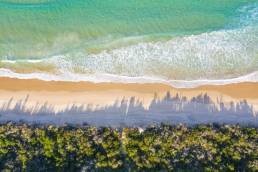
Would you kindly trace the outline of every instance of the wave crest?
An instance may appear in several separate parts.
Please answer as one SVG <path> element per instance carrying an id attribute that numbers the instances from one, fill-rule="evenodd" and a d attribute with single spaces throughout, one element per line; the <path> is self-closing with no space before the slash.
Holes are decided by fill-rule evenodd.
<path id="1" fill-rule="evenodd" d="M 210 79 L 224 79 L 238 77 L 256 71 L 258 68 L 258 29 L 253 27 L 247 27 L 243 29 L 227 31 L 226 30 L 172 39 L 168 41 L 150 42 L 141 43 L 134 45 L 111 50 L 106 50 L 97 54 L 92 54 L 74 53 L 65 55 L 57 56 L 51 59 L 51 63 L 54 63 L 61 72 L 66 72 L 67 70 L 73 73 L 86 74 L 108 74 L 132 77 L 137 77 L 144 76 L 161 78 L 165 80 L 187 80 Z"/>

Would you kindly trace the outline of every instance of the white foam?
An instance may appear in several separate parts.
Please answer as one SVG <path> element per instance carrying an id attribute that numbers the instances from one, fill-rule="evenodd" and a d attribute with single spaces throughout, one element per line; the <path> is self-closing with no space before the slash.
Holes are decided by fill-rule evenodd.
<path id="1" fill-rule="evenodd" d="M 101 82 L 143 83 L 162 83 L 181 88 L 186 88 L 209 84 L 216 85 L 243 82 L 258 82 L 257 72 L 258 66 L 258 32 L 257 28 L 251 27 L 245 27 L 247 28 L 228 31 L 219 31 L 173 39 L 166 42 L 157 42 L 141 43 L 130 46 L 103 52 L 96 54 L 75 54 L 55 56 L 49 59 L 33 60 L 3 60 L 0 62 L 11 63 L 21 62 L 26 63 L 41 63 L 55 65 L 59 74 L 41 73 L 16 73 L 8 69 L 0 68 L 0 76 L 5 77 L 10 77 L 24 79 L 38 79 L 48 81 L 52 80 L 59 81 L 69 81 L 76 82 L 80 81 Z M 76 69 L 81 69 L 80 73 L 76 72 Z"/>
<path id="2" fill-rule="evenodd" d="M 166 80 L 186 80 L 211 79 L 219 79 L 234 78 L 258 70 L 258 27 L 246 27 L 241 29 L 231 30 L 225 30 L 183 37 L 175 38 L 168 41 L 148 42 L 144 42 L 129 46 L 110 50 L 103 51 L 97 54 L 85 54 L 80 52 L 72 54 L 61 55 L 49 60 L 53 65 L 54 63 L 61 72 L 71 71 L 69 72 L 74 73 L 75 69 L 80 69 L 81 73 L 88 74 L 106 73 L 116 75 L 133 77 L 144 76 L 163 78 Z"/>
<path id="3" fill-rule="evenodd" d="M 28 79 L 34 78 L 48 81 L 52 80 L 63 81 L 71 81 L 75 82 L 80 81 L 103 82 L 144 83 L 163 83 L 171 85 L 175 87 L 195 87 L 200 85 L 213 84 L 225 84 L 243 82 L 257 82 L 258 60 L 258 25 L 246 25 L 243 27 L 231 30 L 223 30 L 195 35 L 174 38 L 167 41 L 148 42 L 146 35 L 144 38 L 134 37 L 111 42 L 111 44 L 121 44 L 132 41 L 133 45 L 106 50 L 98 53 L 85 53 L 85 49 L 77 49 L 71 53 L 64 54 L 45 59 L 37 60 L 3 60 L 0 62 L 11 63 L 16 63 L 20 62 L 27 63 L 44 63 L 44 65 L 50 64 L 56 68 L 58 75 L 46 73 L 33 73 L 25 74 L 12 72 L 11 70 L 5 69 L 0 69 L 0 76 Z M 242 9 L 244 14 L 248 10 L 252 15 L 252 20 L 257 20 L 257 7 L 248 7 Z M 141 43 L 136 43 L 140 39 Z"/>
<path id="4" fill-rule="evenodd" d="M 258 71 L 252 73 L 247 75 L 235 78 L 230 79 L 218 80 L 188 80 L 190 81 L 184 80 L 165 80 L 161 78 L 144 76 L 140 77 L 134 77 L 120 76 L 108 74 L 99 74 L 87 76 L 85 75 L 75 74 L 69 73 L 57 75 L 41 73 L 34 73 L 26 74 L 16 73 L 8 69 L 6 69 L 0 68 L 0 77 L 5 77 L 21 79 L 37 79 L 45 81 L 65 81 L 74 82 L 87 81 L 95 83 L 131 83 L 160 83 L 169 85 L 173 87 L 180 88 L 192 88 L 204 85 L 223 85 L 235 83 L 248 82 L 258 82 Z"/>
<path id="5" fill-rule="evenodd" d="M 0 60 L 0 62 L 5 63 L 9 63 L 13 64 L 21 62 L 22 63 L 39 63 L 45 60 L 40 59 L 34 60 L 36 59 L 31 60 L 33 59 L 25 59 L 23 60 Z"/>

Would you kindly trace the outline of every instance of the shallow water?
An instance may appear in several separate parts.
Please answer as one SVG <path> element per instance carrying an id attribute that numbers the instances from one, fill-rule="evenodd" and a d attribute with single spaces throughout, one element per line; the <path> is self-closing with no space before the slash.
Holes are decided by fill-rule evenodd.
<path id="1" fill-rule="evenodd" d="M 0 76 L 25 77 L 44 79 L 65 80 L 86 80 L 126 82 L 137 82 L 137 77 L 145 78 L 144 81 L 163 82 L 171 83 L 180 80 L 203 80 L 207 81 L 214 80 L 222 80 L 234 78 L 243 78 L 238 81 L 258 81 L 258 75 L 250 77 L 242 77 L 258 71 L 258 4 L 256 0 L 236 0 L 232 1 L 216 0 L 140 0 L 128 0 L 124 1 L 116 0 L 35 0 L 0 0 Z"/>

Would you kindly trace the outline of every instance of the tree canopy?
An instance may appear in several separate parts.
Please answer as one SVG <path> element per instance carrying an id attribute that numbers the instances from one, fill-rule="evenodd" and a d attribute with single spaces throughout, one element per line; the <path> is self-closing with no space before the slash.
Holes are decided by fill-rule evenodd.
<path id="1" fill-rule="evenodd" d="M 0 125 L 0 170 L 3 171 L 258 171 L 258 129 L 254 127 L 247 127 L 235 125 L 219 125 L 215 124 L 207 125 L 200 125 L 189 127 L 182 125 L 173 126 L 163 124 L 142 129 L 136 128 L 119 128 L 83 126 L 70 126 L 34 125 L 8 123 Z"/>

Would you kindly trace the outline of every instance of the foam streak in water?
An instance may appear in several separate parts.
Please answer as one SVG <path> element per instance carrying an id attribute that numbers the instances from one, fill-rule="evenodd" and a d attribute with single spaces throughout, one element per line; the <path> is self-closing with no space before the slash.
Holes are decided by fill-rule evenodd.
<path id="1" fill-rule="evenodd" d="M 121 28 L 128 29 L 129 25 L 119 25 L 119 21 L 126 18 L 117 18 L 118 13 L 116 7 L 113 18 L 109 18 L 111 23 L 115 22 L 111 28 L 104 28 L 109 32 L 102 35 L 97 34 L 89 29 L 89 22 L 83 23 L 83 21 L 93 20 L 85 17 L 77 21 L 79 25 L 76 29 L 83 28 L 79 31 L 70 28 L 70 32 L 59 33 L 59 31 L 70 25 L 70 21 L 66 23 L 66 18 L 62 17 L 65 21 L 62 22 L 62 29 L 52 28 L 41 29 L 33 34 L 36 40 L 40 38 L 41 42 L 38 48 L 32 48 L 33 40 L 27 39 L 22 39 L 26 32 L 20 34 L 21 30 L 13 26 L 15 33 L 9 34 L 9 27 L 3 27 L 4 34 L 0 35 L 0 56 L 0 60 L 1 76 L 24 78 L 34 78 L 48 80 L 84 81 L 103 82 L 160 82 L 172 85 L 178 87 L 192 87 L 207 84 L 223 84 L 248 81 L 257 82 L 258 60 L 258 14 L 257 3 L 246 4 L 240 1 L 226 2 L 221 7 L 220 3 L 213 1 L 206 3 L 212 6 L 208 9 L 204 8 L 205 12 L 196 13 L 194 7 L 188 16 L 196 15 L 202 18 L 209 14 L 219 20 L 223 15 L 232 13 L 228 20 L 227 26 L 220 23 L 226 23 L 222 21 L 219 22 L 220 28 L 215 27 L 216 23 L 209 23 L 210 27 L 196 30 L 187 25 L 187 28 L 179 28 L 184 24 L 180 21 L 175 23 L 179 30 L 190 29 L 191 32 L 177 34 L 173 28 L 171 32 L 164 30 L 166 21 L 159 23 L 164 17 L 154 20 L 157 14 L 163 15 L 163 8 L 162 3 L 157 3 L 161 6 L 149 22 L 153 23 L 160 24 L 160 28 L 156 28 L 152 31 L 144 32 L 157 25 L 144 25 L 145 20 L 134 23 L 134 27 L 141 27 L 139 34 L 123 32 L 117 32 Z M 87 5 L 87 10 L 91 5 L 94 10 L 90 11 L 94 17 L 97 14 L 96 19 L 101 19 L 101 17 L 95 9 L 98 5 L 105 7 L 102 3 L 98 4 L 85 4 L 85 1 L 78 4 L 71 1 L 67 4 L 72 8 L 80 8 L 84 5 Z M 11 19 L 16 19 L 17 14 L 11 14 L 10 8 L 5 8 L 5 26 L 9 26 Z M 49 7 L 50 12 L 63 14 L 62 12 L 67 9 L 65 5 L 62 9 L 54 11 L 61 6 L 57 5 Z M 153 4 L 138 3 L 124 4 L 120 2 L 119 6 L 137 5 L 138 8 L 141 4 L 146 8 Z M 177 1 L 180 8 L 188 5 L 189 1 Z M 197 5 L 197 7 L 203 6 L 205 2 L 194 2 L 190 7 Z M 43 26 L 49 25 L 49 16 L 45 16 Z M 165 16 L 169 19 L 178 13 L 168 14 L 166 12 Z M 51 37 L 45 37 L 45 31 L 51 30 Z M 139 16 L 143 15 L 142 10 L 135 10 Z M 220 9 L 224 12 L 217 14 L 216 8 Z M 156 35 L 163 35 L 168 35 L 164 39 Z M 30 14 L 34 11 L 28 11 L 22 8 L 26 13 Z M 174 27 L 172 23 L 167 23 L 171 29 Z M 24 19 L 33 17 L 35 15 L 28 15 Z M 114 33 L 118 33 L 119 36 L 112 37 Z M 125 16 L 133 20 L 136 17 Z M 198 18 L 190 18 L 190 21 L 194 21 Z M 77 9 L 72 14 L 77 16 Z M 100 23 L 91 23 L 91 24 L 99 26 Z M 111 35 L 111 39 L 104 39 L 109 37 L 106 35 Z M 84 15 L 84 10 L 79 14 Z M 95 40 L 93 45 L 90 40 Z M 44 12 L 45 8 L 38 13 Z M 21 47 L 19 41 L 26 41 L 21 43 Z M 84 33 L 85 28 L 88 34 Z M 20 38 L 16 40 L 16 35 Z M 114 25 L 118 25 L 117 27 L 113 28 Z M 155 34 L 158 38 L 154 39 Z M 61 20 L 57 19 L 52 22 Z M 204 23 L 208 23 L 206 19 Z M 23 27 L 26 29 L 27 25 Z M 35 27 L 40 25 L 33 25 Z"/>
<path id="2" fill-rule="evenodd" d="M 159 78 L 147 77 L 149 76 L 143 77 L 133 77 L 121 76 L 106 74 L 99 74 L 87 76 L 78 74 L 71 73 L 67 73 L 60 75 L 56 75 L 41 73 L 36 73 L 24 74 L 12 72 L 11 70 L 7 69 L 0 68 L 0 77 L 7 77 L 21 79 L 37 79 L 47 81 L 68 81 L 72 82 L 87 81 L 97 83 L 106 83 L 110 82 L 115 83 L 160 83 L 169 85 L 173 87 L 180 88 L 192 88 L 204 85 L 222 85 L 234 83 L 249 82 L 258 82 L 258 72 L 254 72 L 250 74 L 236 78 L 220 80 L 188 80 L 190 81 L 184 80 L 166 80 Z"/>

